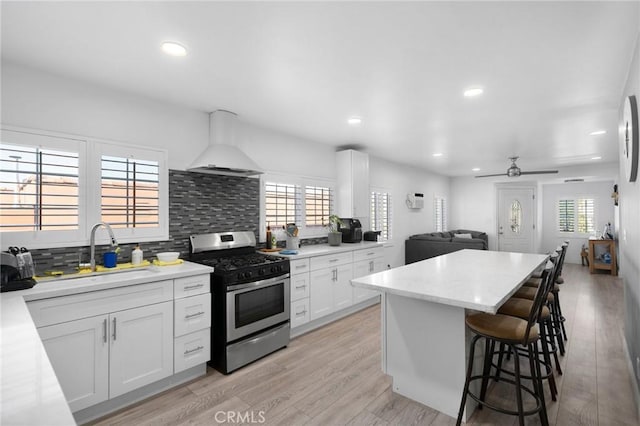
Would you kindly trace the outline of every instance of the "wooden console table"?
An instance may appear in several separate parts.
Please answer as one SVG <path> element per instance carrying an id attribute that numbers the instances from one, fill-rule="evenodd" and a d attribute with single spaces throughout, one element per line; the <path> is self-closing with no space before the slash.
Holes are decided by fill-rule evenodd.
<path id="1" fill-rule="evenodd" d="M 589 263 L 590 273 L 595 273 L 595 270 L 609 270 L 612 276 L 617 276 L 616 244 L 615 240 L 609 239 L 600 240 L 598 239 L 589 239 Z M 602 259 L 603 253 L 609 253 L 611 260 L 609 263 L 605 263 Z"/>

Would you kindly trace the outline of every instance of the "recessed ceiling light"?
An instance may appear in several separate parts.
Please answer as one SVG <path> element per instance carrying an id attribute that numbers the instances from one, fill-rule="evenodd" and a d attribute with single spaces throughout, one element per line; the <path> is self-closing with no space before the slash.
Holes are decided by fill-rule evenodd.
<path id="1" fill-rule="evenodd" d="M 431 155 L 433 155 L 433 157 L 439 157 L 443 156 L 443 153 L 435 153 Z"/>
<path id="2" fill-rule="evenodd" d="M 362 123 L 362 119 L 361 117 L 353 116 L 355 117 L 350 117 L 348 120 L 348 124 L 351 125 L 359 125 Z"/>
<path id="3" fill-rule="evenodd" d="M 600 156 L 595 156 L 590 159 L 595 160 L 599 160 L 603 158 Z"/>
<path id="4" fill-rule="evenodd" d="M 481 170 L 480 168 L 476 167 L 474 168 L 472 168 L 473 173 L 474 172 L 477 172 Z"/>
<path id="5" fill-rule="evenodd" d="M 606 130 L 596 130 L 598 131 L 591 132 L 590 135 L 593 136 L 601 135 L 606 134 Z"/>
<path id="6" fill-rule="evenodd" d="M 481 95 L 483 93 L 483 89 L 478 87 L 474 87 L 476 88 L 470 88 L 464 91 L 464 96 L 467 97 L 473 97 Z"/>
<path id="7" fill-rule="evenodd" d="M 188 50 L 184 46 L 179 43 L 175 42 L 163 42 L 161 46 L 162 50 L 167 54 L 173 56 L 186 56 Z"/>

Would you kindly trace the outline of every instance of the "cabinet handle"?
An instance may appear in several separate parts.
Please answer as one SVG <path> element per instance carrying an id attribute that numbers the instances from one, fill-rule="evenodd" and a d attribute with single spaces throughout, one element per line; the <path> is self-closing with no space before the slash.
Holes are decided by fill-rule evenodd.
<path id="1" fill-rule="evenodd" d="M 107 320 L 106 317 L 103 321 L 103 343 L 107 343 Z"/>
<path id="2" fill-rule="evenodd" d="M 302 310 L 304 311 L 298 312 L 296 313 L 296 317 L 304 316 L 307 312 L 307 310 Z"/>
<path id="3" fill-rule="evenodd" d="M 187 355 L 191 353 L 199 351 L 205 348 L 203 346 L 199 346 L 195 348 L 190 350 L 186 350 L 184 353 L 184 355 Z"/>
<path id="4" fill-rule="evenodd" d="M 114 316 L 113 321 L 113 337 L 112 335 L 114 342 L 116 339 L 116 319 Z"/>
<path id="5" fill-rule="evenodd" d="M 334 263 L 338 261 L 340 259 L 330 259 L 329 261 L 330 263 Z"/>
<path id="6" fill-rule="evenodd" d="M 370 261 L 369 264 L 369 270 L 371 273 L 374 269 L 373 261 Z"/>
<path id="7" fill-rule="evenodd" d="M 185 319 L 190 319 L 198 316 L 203 315 L 206 313 L 202 311 L 192 314 L 190 314 L 185 316 Z"/>
<path id="8" fill-rule="evenodd" d="M 205 285 L 202 283 L 198 284 L 189 286 L 185 286 L 184 289 L 185 290 L 190 290 L 203 287 Z"/>
<path id="9" fill-rule="evenodd" d="M 308 286 L 306 285 L 302 285 L 300 286 L 295 286 L 296 289 L 300 289 L 305 288 Z"/>
<path id="10" fill-rule="evenodd" d="M 375 254 L 375 252 L 370 252 L 366 254 L 369 256 L 371 256 Z"/>
<path id="11" fill-rule="evenodd" d="M 297 269 L 302 269 L 307 267 L 307 265 L 303 264 L 302 265 L 298 265 L 294 268 Z"/>

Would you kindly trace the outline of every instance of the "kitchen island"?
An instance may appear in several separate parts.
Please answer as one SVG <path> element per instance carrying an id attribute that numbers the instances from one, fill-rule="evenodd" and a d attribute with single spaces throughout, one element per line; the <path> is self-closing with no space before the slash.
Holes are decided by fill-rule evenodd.
<path id="1" fill-rule="evenodd" d="M 457 416 L 465 378 L 469 343 L 472 337 L 465 325 L 465 317 L 469 312 L 478 311 L 495 314 L 499 308 L 547 259 L 546 255 L 474 250 L 466 249 L 352 280 L 353 286 L 382 292 L 382 337 L 383 371 L 393 377 L 393 390 L 398 393 L 453 417 Z M 475 408 L 475 402 L 468 398 L 464 419 L 468 419 Z M 476 369 L 481 368 L 483 351 L 478 350 L 474 363 Z"/>

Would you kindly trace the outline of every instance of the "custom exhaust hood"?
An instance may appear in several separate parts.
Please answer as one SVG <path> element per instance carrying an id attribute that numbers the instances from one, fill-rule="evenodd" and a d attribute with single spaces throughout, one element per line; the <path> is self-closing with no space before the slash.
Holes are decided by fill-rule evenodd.
<path id="1" fill-rule="evenodd" d="M 187 169 L 188 171 L 202 173 L 232 176 L 247 177 L 264 173 L 259 166 L 247 155 L 235 146 L 236 140 L 236 136 L 237 114 L 223 110 L 217 110 L 210 113 L 209 126 L 209 146 L 196 159 Z"/>

